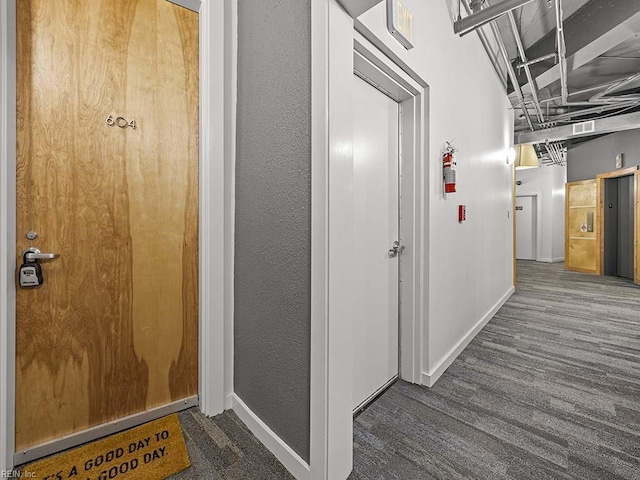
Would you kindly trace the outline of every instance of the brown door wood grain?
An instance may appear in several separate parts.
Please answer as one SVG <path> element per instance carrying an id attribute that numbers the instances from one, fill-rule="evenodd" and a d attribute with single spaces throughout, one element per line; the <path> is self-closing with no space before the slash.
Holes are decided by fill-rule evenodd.
<path id="1" fill-rule="evenodd" d="M 566 184 L 566 203 L 565 218 L 566 222 L 565 235 L 565 269 L 588 273 L 600 273 L 601 255 L 599 245 L 599 221 L 598 194 L 597 181 L 594 179 Z"/>
<path id="2" fill-rule="evenodd" d="M 61 255 L 58 259 L 42 263 L 45 284 L 35 289 L 17 289 L 16 382 L 16 450 L 22 449 L 197 394 L 198 221 L 198 14 L 162 0 L 17 0 L 18 66 L 17 253 L 31 246 Z M 39 234 L 32 242 L 24 235 L 31 230 Z"/>

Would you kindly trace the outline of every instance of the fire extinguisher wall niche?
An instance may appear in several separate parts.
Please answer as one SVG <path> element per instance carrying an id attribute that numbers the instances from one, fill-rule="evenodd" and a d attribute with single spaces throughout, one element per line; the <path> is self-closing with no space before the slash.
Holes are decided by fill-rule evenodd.
<path id="1" fill-rule="evenodd" d="M 456 166 L 455 153 L 458 151 L 451 141 L 446 141 L 444 146 L 442 155 L 443 171 L 444 193 L 456 193 Z"/>

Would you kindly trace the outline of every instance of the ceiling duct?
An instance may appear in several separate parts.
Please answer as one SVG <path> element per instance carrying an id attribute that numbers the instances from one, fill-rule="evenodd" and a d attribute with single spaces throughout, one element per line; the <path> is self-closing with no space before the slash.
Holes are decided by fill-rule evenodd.
<path id="1" fill-rule="evenodd" d="M 575 138 L 604 134 L 635 129 L 640 128 L 640 112 L 632 113 L 597 119 L 582 123 L 576 128 L 572 125 L 568 125 L 531 132 L 520 133 L 516 135 L 517 143 L 526 143 L 535 144 L 549 142 L 557 142 Z"/>
<path id="2" fill-rule="evenodd" d="M 593 133 L 595 130 L 595 121 L 588 121 L 586 122 L 585 122 L 573 124 L 573 135 L 578 135 L 582 134 Z"/>
<path id="3" fill-rule="evenodd" d="M 533 0 L 505 0 L 497 4 L 483 9 L 478 12 L 463 18 L 458 18 L 458 20 L 454 22 L 454 33 L 460 35 L 461 37 L 492 21 L 501 16 L 532 1 Z"/>

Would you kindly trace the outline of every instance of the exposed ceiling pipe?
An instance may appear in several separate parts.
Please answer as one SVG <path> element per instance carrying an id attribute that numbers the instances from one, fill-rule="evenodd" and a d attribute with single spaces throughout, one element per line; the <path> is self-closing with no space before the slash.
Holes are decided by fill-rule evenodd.
<path id="1" fill-rule="evenodd" d="M 557 164 L 558 162 L 557 152 L 554 147 L 554 145 L 547 142 L 545 146 L 550 155 L 553 164 Z"/>
<path id="2" fill-rule="evenodd" d="M 557 163 L 557 161 L 555 157 L 555 153 L 551 147 L 549 146 L 551 145 L 545 145 L 545 148 L 551 160 L 552 165 Z"/>
<path id="3" fill-rule="evenodd" d="M 507 79 L 500 68 L 496 60 L 493 58 L 492 51 L 486 32 L 482 29 L 477 29 L 476 31 L 490 60 L 497 75 L 506 90 L 507 84 Z M 471 11 L 465 1 L 464 5 L 467 15 L 471 15 Z"/>
<path id="4" fill-rule="evenodd" d="M 566 47 L 563 29 L 563 17 L 562 0 L 555 0 L 556 25 L 557 31 L 557 46 L 558 58 L 560 69 L 561 95 L 561 100 L 563 105 L 568 102 L 568 89 L 566 51 Z"/>
<path id="5" fill-rule="evenodd" d="M 610 105 L 614 106 L 621 103 L 636 102 L 640 100 L 640 95 L 626 95 L 622 96 L 616 97 L 611 97 L 607 99 L 603 99 L 594 101 L 586 101 L 568 102 L 565 106 L 606 106 Z"/>
<path id="6" fill-rule="evenodd" d="M 589 100 L 591 102 L 595 102 L 601 100 L 615 100 L 622 101 L 626 100 L 630 97 L 636 98 L 638 97 L 634 95 L 622 96 L 617 96 L 606 98 L 608 99 L 603 98 L 608 94 L 612 92 L 620 89 L 627 85 L 632 83 L 638 79 L 640 79 L 640 73 L 637 73 L 624 79 L 610 86 L 604 90 L 591 97 Z"/>
<path id="7" fill-rule="evenodd" d="M 511 63 L 503 40 L 495 23 L 491 23 L 490 26 L 496 39 L 496 43 L 497 43 L 506 65 L 507 71 L 519 99 L 519 100 L 523 102 L 524 108 L 520 107 L 531 130 L 535 130 L 531 117 L 524 102 L 524 96 L 518 82 L 516 73 Z"/>
<path id="8" fill-rule="evenodd" d="M 573 91 L 569 93 L 569 97 L 579 95 L 593 91 L 602 89 L 619 82 L 619 80 L 608 82 L 579 90 Z M 541 103 L 548 103 L 562 99 L 561 96 L 555 96 L 553 97 L 545 98 L 540 100 Z M 518 104 L 513 106 L 519 106 Z"/>
<path id="9" fill-rule="evenodd" d="M 464 18 L 460 18 L 454 22 L 454 33 L 459 34 L 461 37 L 491 22 L 500 16 L 512 10 L 522 6 L 532 1 L 533 0 L 503 0 L 503 1 L 495 5 L 483 9 Z"/>
<path id="10" fill-rule="evenodd" d="M 532 60 L 526 61 L 521 62 L 523 63 L 516 64 L 516 68 L 522 68 L 526 66 L 530 66 L 541 62 L 546 60 L 553 59 L 555 60 L 557 56 L 557 52 L 556 54 L 555 52 L 550 54 L 539 57 Z M 513 16 L 512 12 L 510 12 L 510 15 Z"/>
<path id="11" fill-rule="evenodd" d="M 531 73 L 524 48 L 520 36 L 513 12 L 509 11 L 507 15 L 520 57 L 523 63 L 522 65 L 526 73 L 527 80 L 531 87 L 531 95 L 538 117 L 539 123 L 544 123 L 544 116 L 539 101 L 537 89 Z"/>
<path id="12" fill-rule="evenodd" d="M 555 149 L 554 144 L 550 143 L 548 141 L 544 143 L 546 149 L 553 164 L 558 164 L 559 159 L 558 158 L 557 150 Z"/>
<path id="13" fill-rule="evenodd" d="M 560 144 L 546 141 L 545 144 L 545 148 L 547 149 L 551 163 L 557 165 L 561 166 L 565 164 L 565 157 L 563 151 L 564 147 Z"/>
<path id="14" fill-rule="evenodd" d="M 598 114 L 610 111 L 611 110 L 619 109 L 633 106 L 637 104 L 637 102 L 631 102 L 614 104 L 612 105 L 605 105 L 595 106 L 591 108 L 584 109 L 557 115 L 552 118 L 549 123 L 553 122 L 557 122 L 565 120 L 569 120 L 573 118 L 591 114 Z"/>
<path id="15" fill-rule="evenodd" d="M 564 144 L 556 143 L 554 144 L 557 153 L 557 157 L 558 163 L 556 164 L 563 167 L 566 163 L 566 157 Z"/>
<path id="16" fill-rule="evenodd" d="M 549 112 L 546 113 L 547 121 L 538 126 L 543 129 L 553 127 L 560 123 L 573 123 L 573 120 L 586 115 L 596 115 L 607 114 L 612 111 L 617 110 L 622 110 L 640 106 L 640 101 L 638 101 L 633 99 L 628 101 L 615 103 L 596 105 L 586 102 L 583 104 L 592 107 L 565 113 L 553 114 L 553 115 Z M 547 111 L 549 109 L 547 103 Z M 573 106 L 573 103 L 568 104 Z"/>
<path id="17" fill-rule="evenodd" d="M 567 52 L 566 58 L 567 68 L 573 72 L 586 65 L 615 46 L 620 45 L 637 36 L 640 19 L 640 11 L 637 12 L 631 7 L 635 13 L 625 20 L 620 22 L 607 32 L 601 32 L 597 34 L 586 31 L 578 33 L 589 42 L 574 52 Z M 577 3 L 586 3 L 583 13 L 595 22 L 602 13 L 603 4 L 615 3 L 617 12 L 618 4 L 622 8 L 628 4 L 640 5 L 637 0 L 629 1 L 619 0 L 603 1 L 605 0 L 591 1 L 582 0 Z M 539 91 L 560 80 L 560 65 L 558 64 L 535 77 Z M 526 95 L 529 91 L 529 85 L 523 85 L 522 90 Z M 509 94 L 511 101 L 518 101 L 514 92 Z M 553 31 L 552 36 L 555 45 L 557 32 Z M 551 18 L 554 28 L 556 19 Z M 552 6 L 552 0 L 546 0 Z M 571 23 L 567 20 L 567 26 Z M 538 1 L 542 4 L 543 0 Z"/>
<path id="18" fill-rule="evenodd" d="M 499 49 L 505 63 L 508 75 L 514 87 L 516 93 L 520 102 L 525 105 L 524 96 L 518 82 L 516 73 L 511 63 L 503 40 L 495 24 L 490 22 L 490 26 Z M 526 107 L 526 106 L 520 107 L 531 130 L 534 130 L 532 119 Z M 468 0 L 462 0 L 466 10 L 470 11 L 469 3 Z"/>

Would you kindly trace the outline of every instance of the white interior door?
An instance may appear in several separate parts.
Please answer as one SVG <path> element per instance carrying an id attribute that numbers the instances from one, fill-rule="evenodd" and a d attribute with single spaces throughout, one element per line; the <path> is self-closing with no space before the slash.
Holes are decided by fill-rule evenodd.
<path id="1" fill-rule="evenodd" d="M 354 192 L 355 271 L 354 357 L 353 406 L 358 408 L 398 375 L 398 290 L 399 258 L 388 256 L 394 242 L 399 239 L 399 181 L 399 104 L 356 76 L 354 88 Z"/>
<path id="2" fill-rule="evenodd" d="M 535 210 L 536 206 L 535 197 L 527 196 L 523 197 L 516 197 L 516 258 L 524 260 L 536 260 L 536 214 Z"/>

